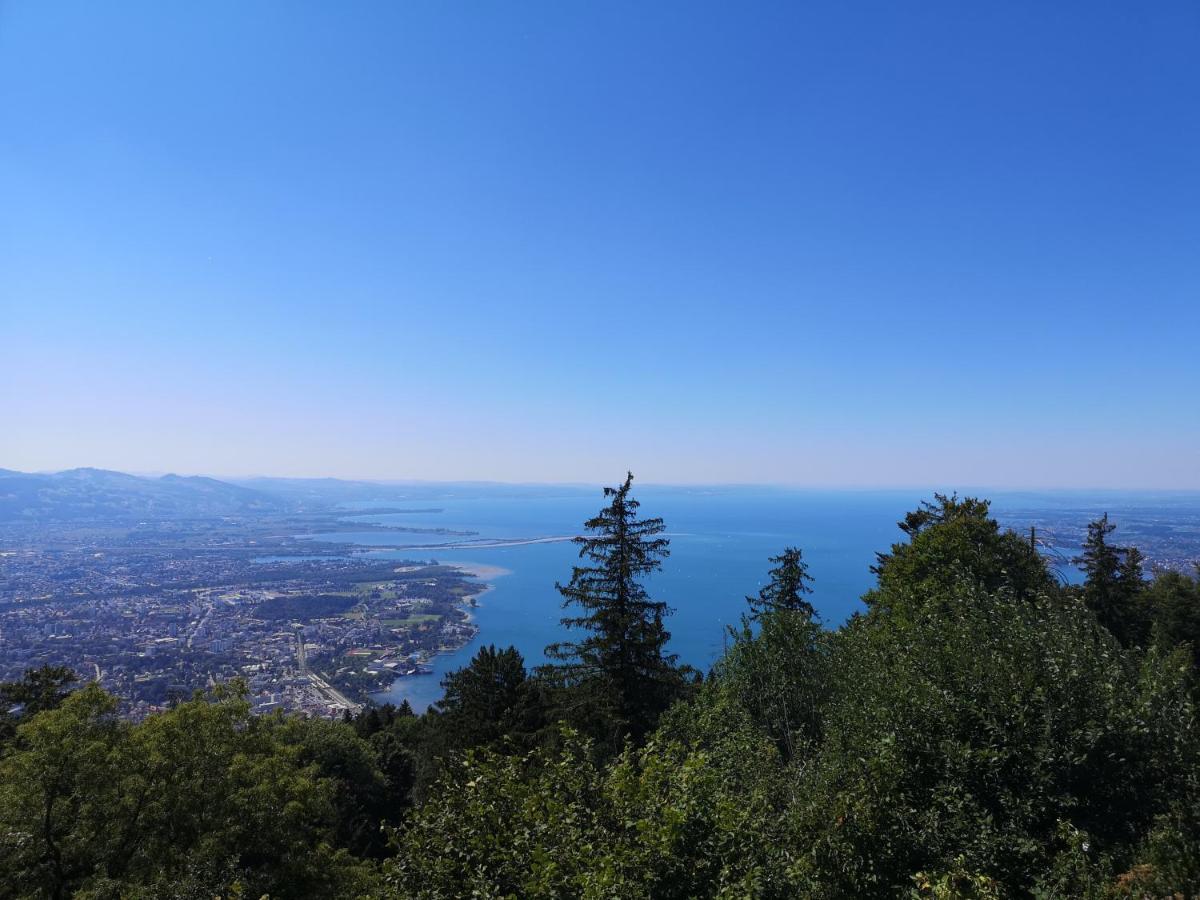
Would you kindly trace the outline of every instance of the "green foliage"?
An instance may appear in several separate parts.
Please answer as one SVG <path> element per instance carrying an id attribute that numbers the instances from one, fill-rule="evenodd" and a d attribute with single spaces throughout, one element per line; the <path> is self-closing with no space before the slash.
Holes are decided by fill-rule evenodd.
<path id="1" fill-rule="evenodd" d="M 359 597 L 334 593 L 308 596 L 291 596 L 273 597 L 258 604 L 255 613 L 260 619 L 281 621 L 305 621 L 338 615 L 349 610 L 359 602 Z"/>
<path id="2" fill-rule="evenodd" d="M 596 766 L 593 749 L 574 732 L 566 731 L 556 749 L 541 749 L 523 757 L 475 751 L 449 772 L 411 821 L 396 834 L 397 856 L 385 869 L 394 895 L 410 898 L 505 897 L 665 898 L 705 896 L 789 896 L 782 865 L 772 865 L 775 843 L 764 839 L 763 827 L 779 821 L 768 791 L 734 791 L 726 768 L 703 751 L 689 750 L 678 742 L 652 743 L 639 750 L 628 749 L 604 770 Z"/>
<path id="3" fill-rule="evenodd" d="M 0 683 L 0 752 L 15 735 L 17 725 L 21 720 L 30 718 L 41 712 L 57 708 L 69 694 L 79 677 L 68 667 L 47 665 L 26 671 L 20 681 Z"/>
<path id="4" fill-rule="evenodd" d="M 795 547 L 788 547 L 778 556 L 769 558 L 769 562 L 776 564 L 769 572 L 769 583 L 759 591 L 758 597 L 746 597 L 754 618 L 775 610 L 784 610 L 804 613 L 810 618 L 816 616 L 812 604 L 804 597 L 812 592 L 811 584 L 812 579 L 808 572 L 807 564 L 802 561 L 802 551 Z"/>
<path id="5" fill-rule="evenodd" d="M 504 755 L 490 750 L 470 751 L 461 763 L 449 769 L 408 823 L 395 836 L 398 854 L 386 867 L 387 879 L 398 895 L 408 897 L 535 897 L 566 896 L 584 871 L 581 849 L 593 845 L 597 828 L 593 811 L 601 777 L 585 749 L 570 735 L 561 751 L 540 750 L 525 756 Z"/>
<path id="6" fill-rule="evenodd" d="M 1145 586 L 1142 596 L 1152 620 L 1152 635 L 1154 643 L 1169 648 L 1185 645 L 1190 649 L 1194 657 L 1200 649 L 1200 579 L 1173 571 L 1165 571 L 1157 574 L 1155 578 Z"/>
<path id="7" fill-rule="evenodd" d="M 23 708 L 22 714 L 26 716 L 57 708 L 69 694 L 78 680 L 77 675 L 69 668 L 61 666 L 44 666 L 27 670 L 19 682 L 0 683 L 0 707 L 4 708 L 19 705 Z"/>
<path id="8" fill-rule="evenodd" d="M 491 753 L 470 756 L 449 772 L 397 839 L 399 855 L 388 871 L 398 896 L 746 896 L 1091 897 L 1156 896 L 1197 891 L 1198 756 L 1190 661 L 1182 651 L 1122 649 L 1079 596 L 1060 591 L 1029 543 L 999 530 L 982 502 L 941 497 L 904 521 L 911 541 L 882 558 L 872 611 L 831 634 L 802 611 L 778 609 L 744 621 L 709 681 L 692 699 L 669 710 L 642 750 L 629 749 L 604 766 L 583 741 L 519 757 Z M 1173 580 L 1158 589 L 1186 623 L 1191 584 Z"/>
<path id="9" fill-rule="evenodd" d="M 0 682 L 0 755 L 4 754 L 5 747 L 17 734 L 17 726 L 22 720 L 59 707 L 71 691 L 71 687 L 78 679 L 75 673 L 65 666 L 42 666 L 38 668 L 30 668 L 18 682 Z"/>
<path id="10" fill-rule="evenodd" d="M 1142 598 L 1145 585 L 1143 578 L 1143 558 L 1138 549 L 1114 546 L 1107 539 L 1116 527 L 1105 516 L 1088 524 L 1088 535 L 1081 554 L 1074 561 L 1086 575 L 1082 596 L 1101 624 L 1111 632 L 1125 646 L 1145 644 L 1150 631 L 1152 611 Z"/>
<path id="11" fill-rule="evenodd" d="M 441 714 L 439 728 L 444 737 L 446 749 L 464 749 L 492 744 L 502 739 L 525 742 L 544 725 L 539 686 L 528 677 L 522 656 L 513 646 L 498 651 L 493 644 L 481 648 L 466 667 L 448 675 L 442 683 L 446 693 L 438 705 Z"/>
<path id="12" fill-rule="evenodd" d="M 716 682 L 762 731 L 772 739 L 787 760 L 812 747 L 820 740 L 823 708 L 829 693 L 830 663 L 830 638 L 805 611 L 781 608 L 763 613 L 758 617 L 756 634 L 748 620 L 744 619 L 740 628 L 729 630 L 734 641 L 714 670 Z"/>
<path id="13" fill-rule="evenodd" d="M 367 738 L 386 786 L 381 803 L 387 809 L 389 818 L 399 815 L 412 802 L 421 769 L 421 757 L 419 750 L 421 731 L 421 722 L 411 716 L 395 720 L 392 724 L 373 733 Z"/>
<path id="14" fill-rule="evenodd" d="M 931 900 L 1000 900 L 1003 896 L 998 883 L 990 877 L 969 871 L 965 866 L 965 859 L 960 856 L 955 861 L 951 870 L 939 873 L 918 872 L 913 876 L 914 888 L 911 895 L 918 898 L 931 898 Z"/>
<path id="15" fill-rule="evenodd" d="M 580 556 L 591 564 L 575 566 L 569 584 L 556 586 L 564 598 L 563 607 L 578 607 L 583 614 L 561 619 L 566 629 L 581 629 L 589 634 L 578 641 L 557 643 L 547 647 L 547 655 L 558 662 L 557 678 L 566 688 L 564 714 L 604 742 L 610 750 L 618 747 L 626 735 L 640 739 L 680 691 L 681 679 L 674 657 L 663 652 L 669 636 L 663 621 L 670 611 L 665 603 L 651 599 L 640 581 L 661 567 L 661 560 L 669 555 L 668 540 L 659 536 L 665 529 L 661 518 L 639 519 L 639 502 L 631 497 L 632 473 L 620 487 L 603 489 L 610 503 L 584 525 L 593 534 L 576 538 Z"/>
<path id="16" fill-rule="evenodd" d="M 253 896 L 296 897 L 342 897 L 369 890 L 371 870 L 334 847 L 332 785 L 300 762 L 297 749 L 281 739 L 279 721 L 252 719 L 242 697 L 221 691 L 211 700 L 194 700 L 134 727 L 114 718 L 115 700 L 91 683 L 66 699 L 58 709 L 41 713 L 18 729 L 16 749 L 0 762 L 0 881 L 21 897 L 84 897 L 153 896 L 212 897 L 231 891 L 236 884 Z"/>
<path id="17" fill-rule="evenodd" d="M 92 684 L 69 694 L 71 673 L 41 669 L 0 690 L 10 732 L 0 748 L 0 897 L 118 897 L 687 898 L 698 897 L 1146 898 L 1200 896 L 1200 748 L 1192 651 L 1200 635 L 1200 581 L 1172 572 L 1144 583 L 1137 553 L 1109 545 L 1106 521 L 1095 524 L 1084 558 L 1089 580 L 1081 589 L 1059 589 L 1031 545 L 990 520 L 986 502 L 938 496 L 900 524 L 910 540 L 881 556 L 869 612 L 827 632 L 812 617 L 801 553 L 789 547 L 708 680 L 688 692 L 665 649 L 664 606 L 649 600 L 637 579 L 655 569 L 666 548 L 659 520 L 639 520 L 626 481 L 580 543 L 590 565 L 578 567 L 563 596 L 589 614 L 570 621 L 589 636 L 558 649 L 563 667 L 529 674 L 515 649 L 482 648 L 467 667 L 447 677 L 443 703 L 419 717 L 406 707 L 374 707 L 344 723 L 251 715 L 236 684 L 135 725 L 117 719 L 114 699 Z"/>
<path id="18" fill-rule="evenodd" d="M 908 543 L 895 543 L 889 553 L 879 553 L 877 563 L 872 569 L 878 577 L 878 586 L 863 597 L 865 604 L 904 614 L 930 600 L 943 597 L 965 578 L 986 592 L 1005 590 L 1018 598 L 1027 599 L 1056 592 L 1057 586 L 1031 541 L 1011 531 L 1002 531 L 990 514 L 988 501 L 937 494 L 933 503 L 923 502 L 919 509 L 908 514 L 899 526 L 909 539 Z"/>
<path id="19" fill-rule="evenodd" d="M 1060 821 L 1090 833 L 1094 853 L 1127 854 L 1129 834 L 1144 833 L 1180 784 L 1179 738 L 1195 728 L 1186 675 L 1177 658 L 1149 660 L 1143 668 L 1101 629 L 1081 603 L 985 594 L 966 584 L 909 618 L 875 617 L 856 620 L 838 637 L 835 696 L 826 713 L 824 741 L 796 812 L 798 828 L 813 842 L 809 864 L 812 877 L 838 895 L 898 892 L 915 871 L 949 872 L 962 865 L 1019 892 L 1031 890 L 1036 874 L 1050 870 Z"/>
<path id="20" fill-rule="evenodd" d="M 292 717 L 281 719 L 277 724 L 278 736 L 295 755 L 295 761 L 330 788 L 329 796 L 333 809 L 333 842 L 358 856 L 377 858 L 384 854 L 386 843 L 379 824 L 393 813 L 387 778 L 381 768 L 378 754 L 370 743 L 359 736 L 351 724 L 317 719 L 308 720 Z"/>

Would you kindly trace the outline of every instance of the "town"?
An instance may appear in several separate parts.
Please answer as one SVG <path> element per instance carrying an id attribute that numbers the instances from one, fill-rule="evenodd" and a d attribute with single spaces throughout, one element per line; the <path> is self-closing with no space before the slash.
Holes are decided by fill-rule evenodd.
<path id="1" fill-rule="evenodd" d="M 70 666 L 84 678 L 94 678 L 123 701 L 122 714 L 135 721 L 224 680 L 243 679 L 255 712 L 282 710 L 329 718 L 360 710 L 371 691 L 386 688 L 398 677 L 422 677 L 435 653 L 459 648 L 476 636 L 469 610 L 486 585 L 455 568 L 428 561 L 371 559 L 337 547 L 326 555 L 282 555 L 291 545 L 264 550 L 236 540 L 217 546 L 184 549 L 122 545 L 110 535 L 64 547 L 47 538 L 38 545 L 0 549 L 0 681 L 15 679 L 26 669 L 46 664 Z"/>

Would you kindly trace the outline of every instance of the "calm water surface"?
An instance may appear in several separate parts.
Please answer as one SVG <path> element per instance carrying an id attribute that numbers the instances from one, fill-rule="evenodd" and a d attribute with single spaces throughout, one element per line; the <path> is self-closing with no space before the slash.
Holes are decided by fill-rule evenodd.
<path id="1" fill-rule="evenodd" d="M 675 609 L 668 622 L 671 649 L 684 661 L 707 671 L 722 650 L 726 625 L 736 623 L 745 609 L 745 596 L 758 591 L 769 567 L 767 559 L 789 545 L 801 546 L 815 581 L 814 605 L 825 622 L 834 626 L 862 607 L 858 598 L 874 583 L 869 570 L 876 553 L 902 536 L 894 524 L 921 499 L 918 492 L 823 492 L 746 489 L 708 490 L 647 489 L 636 492 L 644 515 L 664 517 L 672 554 L 648 584 L 653 596 Z M 564 636 L 558 621 L 563 614 L 555 582 L 568 580 L 579 550 L 569 542 L 489 548 L 386 550 L 371 554 L 381 558 L 433 558 L 446 563 L 476 563 L 501 567 L 510 573 L 487 579 L 494 588 L 482 597 L 474 617 L 481 631 L 475 642 L 454 653 L 437 657 L 432 675 L 403 677 L 375 699 L 397 703 L 406 698 L 418 711 L 441 697 L 440 678 L 467 663 L 480 644 L 516 645 L 530 666 L 544 662 L 543 647 Z M 605 504 L 600 493 L 571 491 L 559 496 L 531 498 L 473 498 L 438 500 L 442 513 L 369 515 L 357 521 L 479 532 L 478 539 L 524 539 L 572 535 Z M 430 545 L 463 539 L 433 534 L 362 533 L 326 536 L 367 546 Z M 427 509 L 429 500 L 411 504 Z"/>
<path id="2" fill-rule="evenodd" d="M 875 582 L 869 570 L 877 552 L 904 538 L 895 523 L 933 493 L 916 490 L 870 491 L 813 491 L 760 488 L 634 488 L 644 515 L 664 517 L 672 555 L 648 584 L 654 598 L 666 601 L 676 612 L 669 618 L 670 648 L 683 661 L 706 671 L 722 651 L 727 626 L 736 623 L 745 609 L 745 595 L 756 593 L 766 579 L 769 558 L 791 544 L 802 548 L 815 582 L 814 604 L 826 625 L 835 626 L 863 607 L 859 598 Z M 474 643 L 436 659 L 432 675 L 400 678 L 376 699 L 397 702 L 407 698 L 418 711 L 441 697 L 441 677 L 467 663 L 481 643 L 517 646 L 530 667 L 545 661 L 544 646 L 566 636 L 558 623 L 563 613 L 555 582 L 569 580 L 578 549 L 568 541 L 484 548 L 436 546 L 473 540 L 515 541 L 574 535 L 605 503 L 599 489 L 465 485 L 409 503 L 358 504 L 347 521 L 466 532 L 474 535 L 363 532 L 316 535 L 313 539 L 384 548 L 370 554 L 387 559 L 434 559 L 447 563 L 474 563 L 503 568 L 508 574 L 486 579 L 494 588 L 482 596 L 475 617 L 481 632 Z M 1200 533 L 1200 493 L 1109 492 L 982 492 L 996 501 L 992 511 L 1002 523 L 1025 532 L 1031 522 L 1076 523 L 1058 538 L 1058 563 L 1051 563 L 1060 578 L 1077 582 L 1081 576 L 1066 560 L 1077 554 L 1084 524 L 1110 510 L 1125 524 L 1121 536 L 1136 543 L 1138 534 L 1151 535 L 1179 530 L 1182 542 L 1194 530 Z M 419 510 L 394 514 L 370 513 L 380 507 Z"/>

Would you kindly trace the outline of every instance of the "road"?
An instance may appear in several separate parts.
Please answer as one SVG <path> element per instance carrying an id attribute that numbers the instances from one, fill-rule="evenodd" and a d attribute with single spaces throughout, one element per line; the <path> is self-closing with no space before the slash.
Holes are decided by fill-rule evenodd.
<path id="1" fill-rule="evenodd" d="M 317 674 L 310 671 L 308 667 L 305 645 L 302 633 L 298 631 L 296 635 L 297 647 L 297 660 L 300 673 L 308 678 L 313 687 L 318 691 L 331 706 L 336 706 L 347 709 L 355 714 L 361 711 L 363 705 L 352 701 Z"/>

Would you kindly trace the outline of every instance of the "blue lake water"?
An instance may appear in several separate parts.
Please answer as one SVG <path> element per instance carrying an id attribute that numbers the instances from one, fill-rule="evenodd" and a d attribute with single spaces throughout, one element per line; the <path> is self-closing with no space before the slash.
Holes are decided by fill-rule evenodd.
<path id="1" fill-rule="evenodd" d="M 821 491 L 739 487 L 723 488 L 634 487 L 644 515 L 664 518 L 672 554 L 648 584 L 654 598 L 666 601 L 675 611 L 668 621 L 670 648 L 682 660 L 706 671 L 722 651 L 727 626 L 735 624 L 746 609 L 745 596 L 758 592 L 770 567 L 767 560 L 789 545 L 800 546 L 815 582 L 814 605 L 825 623 L 834 627 L 863 607 L 859 598 L 875 582 L 870 570 L 877 552 L 904 538 L 895 523 L 932 493 L 918 490 L 868 491 Z M 466 664 L 482 643 L 517 647 L 530 667 L 544 662 L 544 646 L 567 636 L 558 623 L 564 613 L 555 583 L 569 580 L 578 549 L 568 542 L 446 548 L 447 543 L 533 540 L 574 535 L 605 503 L 599 489 L 464 485 L 439 489 L 411 502 L 360 503 L 347 510 L 347 521 L 477 533 L 469 536 L 413 532 L 316 534 L 312 539 L 400 549 L 374 551 L 373 556 L 501 567 L 509 574 L 485 579 L 494 588 L 482 596 L 474 617 L 481 630 L 474 644 L 436 658 L 431 675 L 401 678 L 377 700 L 399 702 L 405 698 L 419 711 L 441 697 L 441 677 Z M 1126 521 L 1188 523 L 1200 533 L 1200 493 L 1074 492 L 991 492 L 995 516 L 1023 532 L 1047 513 L 1061 523 L 1065 509 L 1079 526 L 1110 510 Z M 1055 539 L 1059 552 L 1052 564 L 1061 578 L 1077 582 L 1080 574 L 1066 561 L 1078 552 L 1078 544 Z M 373 506 L 417 511 L 389 514 L 369 512 Z"/>
<path id="2" fill-rule="evenodd" d="M 902 537 L 895 523 L 922 498 L 918 492 L 823 492 L 756 489 L 647 489 L 636 491 L 644 515 L 664 517 L 672 553 L 648 584 L 651 594 L 672 606 L 670 649 L 685 662 L 707 670 L 722 651 L 726 626 L 736 623 L 745 609 L 745 595 L 758 592 L 770 567 L 768 559 L 790 544 L 801 547 L 815 582 L 814 604 L 825 623 L 837 624 L 862 607 L 859 597 L 874 583 L 869 569 L 877 552 Z M 483 548 L 387 550 L 372 555 L 395 559 L 433 558 L 446 563 L 475 563 L 504 568 L 510 574 L 486 579 L 494 588 L 483 596 L 474 617 L 481 631 L 475 643 L 435 660 L 433 675 L 399 678 L 391 690 L 375 697 L 397 703 L 406 698 L 418 710 L 441 697 L 440 678 L 467 663 L 481 643 L 518 647 L 530 666 L 544 662 L 543 647 L 563 637 L 561 600 L 554 583 L 568 580 L 579 549 L 569 542 Z M 578 534 L 582 524 L 605 504 L 599 491 L 568 490 L 561 495 L 526 498 L 463 497 L 437 500 L 442 513 L 367 515 L 356 521 L 479 532 L 478 539 L 529 539 Z M 362 532 L 327 536 L 365 546 L 435 545 L 461 539 L 432 534 Z M 428 499 L 412 506 L 429 507 Z"/>

